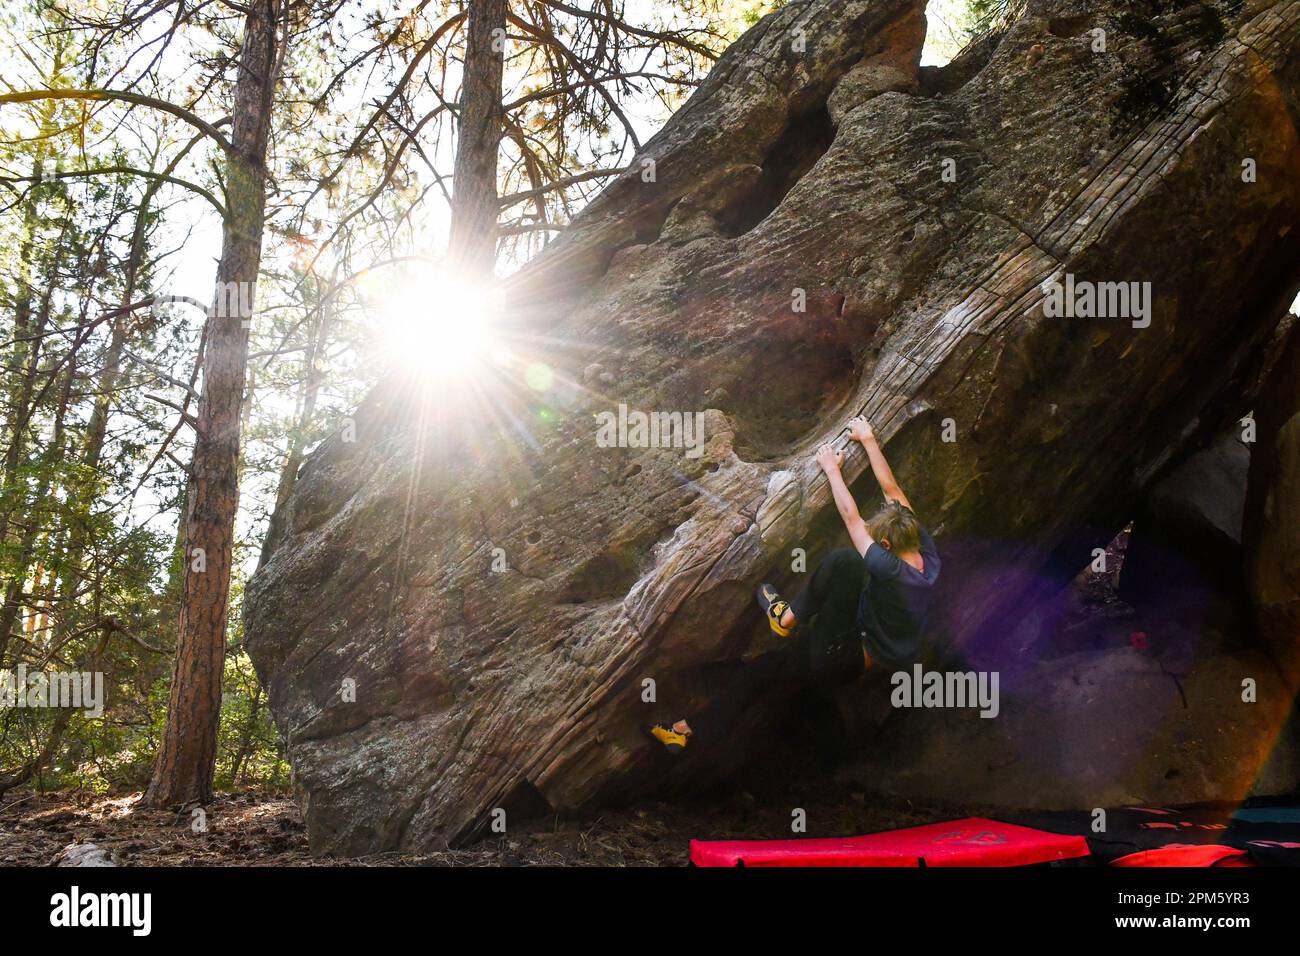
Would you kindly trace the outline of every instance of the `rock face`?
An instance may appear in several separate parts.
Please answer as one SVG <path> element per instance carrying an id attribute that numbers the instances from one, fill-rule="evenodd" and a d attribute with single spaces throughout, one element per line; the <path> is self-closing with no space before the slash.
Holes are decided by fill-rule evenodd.
<path id="1" fill-rule="evenodd" d="M 515 361 L 469 385 L 386 384 L 303 467 L 280 549 L 249 585 L 245 606 L 248 641 L 294 767 L 315 851 L 353 853 L 467 840 L 503 811 L 580 808 L 716 775 L 751 751 L 742 726 L 724 750 L 695 749 L 670 773 L 639 735 L 646 721 L 691 712 L 760 635 L 751 594 L 760 579 L 798 587 L 798 548 L 812 561 L 844 536 L 810 453 L 861 409 L 871 417 L 900 479 L 946 557 L 935 639 L 973 667 L 1007 663 L 1007 635 L 1032 602 L 1072 577 L 1128 518 L 1142 489 L 1204 429 L 1212 433 L 1249 410 L 1260 358 L 1300 277 L 1300 139 L 1300 1 L 1248 2 L 1213 40 L 1196 39 L 1191 9 L 1156 22 L 1168 32 L 1178 100 L 1144 121 L 1111 123 L 1131 76 L 1161 67 L 1144 42 L 1115 27 L 1111 3 L 1031 0 L 1022 17 L 942 70 L 918 70 L 921 5 L 913 0 L 794 0 L 742 36 L 686 105 L 547 251 L 508 283 Z M 705 441 L 698 447 L 604 447 L 594 415 L 633 411 L 702 415 Z M 1149 281 L 1149 315 L 1046 316 L 1055 288 Z M 988 771 L 962 780 L 965 799 L 993 798 L 1006 790 Z M 859 452 L 845 467 L 860 502 L 877 495 Z M 1134 792 L 1167 770 L 1154 760 L 1125 779 Z M 1106 53 L 1095 52 L 1094 25 L 1106 29 Z"/>
<path id="2" fill-rule="evenodd" d="M 1292 793 L 1300 772 L 1293 727 L 1286 724 L 1295 690 L 1287 688 L 1267 656 L 1259 651 L 1231 653 L 1206 648 L 1190 662 L 1166 666 L 1164 657 L 1146 648 L 1121 647 L 1001 668 L 1000 708 L 996 718 L 982 718 L 976 709 L 905 710 L 892 714 L 861 757 L 845 762 L 840 775 L 885 794 L 958 804 L 973 800 L 1012 807 L 1075 809 L 1107 805 L 1160 804 L 1239 799 L 1248 792 Z M 1242 700 L 1242 680 L 1254 680 L 1255 699 Z"/>
<path id="3" fill-rule="evenodd" d="M 1300 337 L 1292 336 L 1271 370 L 1254 414 L 1257 442 L 1250 473 L 1245 534 L 1247 579 L 1260 637 L 1294 693 L 1300 690 Z"/>

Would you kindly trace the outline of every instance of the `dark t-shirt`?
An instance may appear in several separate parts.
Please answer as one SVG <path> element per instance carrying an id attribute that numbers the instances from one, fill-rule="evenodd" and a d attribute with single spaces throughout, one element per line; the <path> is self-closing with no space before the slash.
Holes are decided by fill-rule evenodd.
<path id="1" fill-rule="evenodd" d="M 863 556 L 868 577 L 859 602 L 857 620 L 863 643 L 872 658 L 888 666 L 907 666 L 919 660 L 922 634 L 933 591 L 940 569 L 939 557 L 934 543 L 923 525 L 919 531 L 924 570 L 920 572 L 873 540 Z"/>

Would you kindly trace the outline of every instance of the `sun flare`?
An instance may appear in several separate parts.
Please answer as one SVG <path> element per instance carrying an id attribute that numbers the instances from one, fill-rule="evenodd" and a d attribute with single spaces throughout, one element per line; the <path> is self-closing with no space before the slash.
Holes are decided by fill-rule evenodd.
<path id="1" fill-rule="evenodd" d="M 467 280 L 441 269 L 417 273 L 408 273 L 396 281 L 392 290 L 381 294 L 379 331 L 384 351 L 392 366 L 438 380 L 460 378 L 474 373 L 503 352 L 496 329 L 502 313 L 501 294 L 495 285 Z"/>

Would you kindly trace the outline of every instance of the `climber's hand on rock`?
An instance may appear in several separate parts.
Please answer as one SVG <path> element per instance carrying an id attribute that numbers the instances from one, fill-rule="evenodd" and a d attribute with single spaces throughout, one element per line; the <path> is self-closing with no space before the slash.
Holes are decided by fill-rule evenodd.
<path id="1" fill-rule="evenodd" d="M 816 455 L 816 459 L 819 465 L 828 475 L 833 471 L 838 472 L 843 463 L 844 453 L 836 450 L 831 444 L 824 444 L 819 447 Z"/>
<path id="2" fill-rule="evenodd" d="M 865 443 L 874 439 L 874 433 L 871 425 L 864 416 L 855 416 L 848 424 L 848 428 L 851 438 L 861 443 Z"/>

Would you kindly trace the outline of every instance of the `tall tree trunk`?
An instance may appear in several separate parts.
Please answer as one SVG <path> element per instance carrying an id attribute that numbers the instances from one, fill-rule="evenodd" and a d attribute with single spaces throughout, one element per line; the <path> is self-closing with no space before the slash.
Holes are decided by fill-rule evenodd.
<path id="1" fill-rule="evenodd" d="M 481 279 L 491 275 L 494 267 L 498 210 L 497 175 L 499 145 L 502 134 L 501 104 L 507 0 L 469 0 L 469 6 L 464 73 L 459 108 L 457 144 L 452 194 L 449 254 L 454 269 Z"/>
<path id="2" fill-rule="evenodd" d="M 248 358 L 248 320 L 260 264 L 265 202 L 265 165 L 278 60 L 276 37 L 281 10 L 279 0 L 256 0 L 248 9 L 234 100 L 231 151 L 226 161 L 227 210 L 214 304 L 209 314 L 201 394 L 186 516 L 186 537 L 181 606 L 166 728 L 143 804 L 157 807 L 210 800 L 217 746 L 238 486 L 241 418 Z"/>

